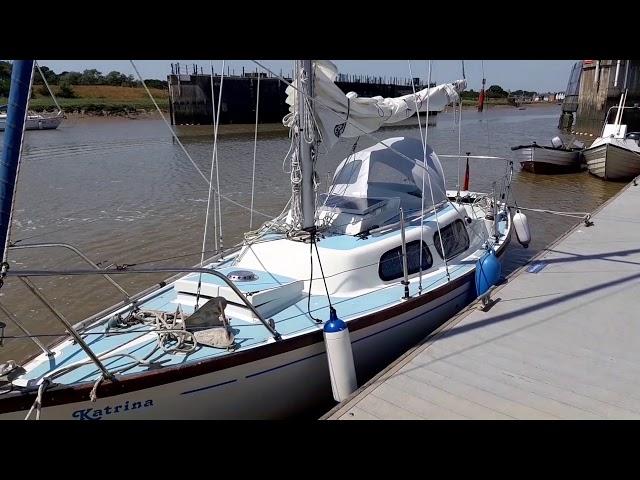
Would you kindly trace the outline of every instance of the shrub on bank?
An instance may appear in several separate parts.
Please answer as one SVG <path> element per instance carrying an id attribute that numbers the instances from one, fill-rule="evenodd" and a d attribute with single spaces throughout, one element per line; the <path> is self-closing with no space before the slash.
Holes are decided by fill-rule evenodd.
<path id="1" fill-rule="evenodd" d="M 76 95 L 71 85 L 68 81 L 61 81 L 59 85 L 59 91 L 58 96 L 62 98 L 76 98 Z"/>

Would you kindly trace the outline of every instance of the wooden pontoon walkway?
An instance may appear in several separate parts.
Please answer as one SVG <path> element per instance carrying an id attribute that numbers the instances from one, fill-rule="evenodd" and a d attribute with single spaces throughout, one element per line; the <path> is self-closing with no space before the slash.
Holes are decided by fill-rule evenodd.
<path id="1" fill-rule="evenodd" d="M 593 215 L 594 226 L 578 225 L 509 278 L 491 297 L 498 301 L 485 313 L 474 304 L 462 312 L 323 417 L 331 419 L 617 419 L 640 418 L 640 187 L 631 183 Z"/>

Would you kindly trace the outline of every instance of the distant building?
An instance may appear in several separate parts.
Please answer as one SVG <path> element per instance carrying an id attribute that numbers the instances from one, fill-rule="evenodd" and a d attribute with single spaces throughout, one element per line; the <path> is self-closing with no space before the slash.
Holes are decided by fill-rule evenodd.
<path id="1" fill-rule="evenodd" d="M 549 92 L 545 93 L 539 94 L 533 97 L 533 101 L 536 102 L 554 102 L 559 99 L 558 94 Z"/>

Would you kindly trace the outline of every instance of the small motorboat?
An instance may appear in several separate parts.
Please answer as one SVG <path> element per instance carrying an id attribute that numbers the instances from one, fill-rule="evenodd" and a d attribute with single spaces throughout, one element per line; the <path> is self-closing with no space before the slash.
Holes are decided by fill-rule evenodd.
<path id="1" fill-rule="evenodd" d="M 611 108 L 607 115 L 601 136 L 594 141 L 591 146 L 583 151 L 584 160 L 590 173 L 606 180 L 621 181 L 628 180 L 640 175 L 640 133 L 639 129 L 640 110 L 638 106 L 624 107 L 624 100 L 621 100 L 621 106 Z M 608 123 L 613 110 L 617 110 L 614 123 Z M 636 131 L 628 131 L 629 126 Z"/>
<path id="2" fill-rule="evenodd" d="M 551 146 L 538 145 L 535 141 L 531 144 L 512 147 L 516 160 L 520 162 L 522 169 L 534 173 L 540 173 L 549 174 L 579 171 L 581 167 L 581 160 L 580 153 L 585 145 L 581 142 L 575 141 L 567 148 L 559 137 L 554 137 L 551 142 Z"/>

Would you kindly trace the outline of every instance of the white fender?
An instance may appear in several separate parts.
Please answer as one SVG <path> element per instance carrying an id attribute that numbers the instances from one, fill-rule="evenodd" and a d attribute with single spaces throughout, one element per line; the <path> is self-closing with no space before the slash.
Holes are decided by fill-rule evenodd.
<path id="1" fill-rule="evenodd" d="M 332 308 L 330 321 L 325 324 L 324 331 L 324 337 L 333 394 L 335 400 L 339 402 L 344 400 L 357 389 L 357 381 L 352 350 L 349 332 L 346 323 L 337 318 Z"/>
<path id="2" fill-rule="evenodd" d="M 515 229 L 517 238 L 519 243 L 525 248 L 527 248 L 531 240 L 531 236 L 527 218 L 524 214 L 517 210 L 513 218 L 513 222 Z"/>

